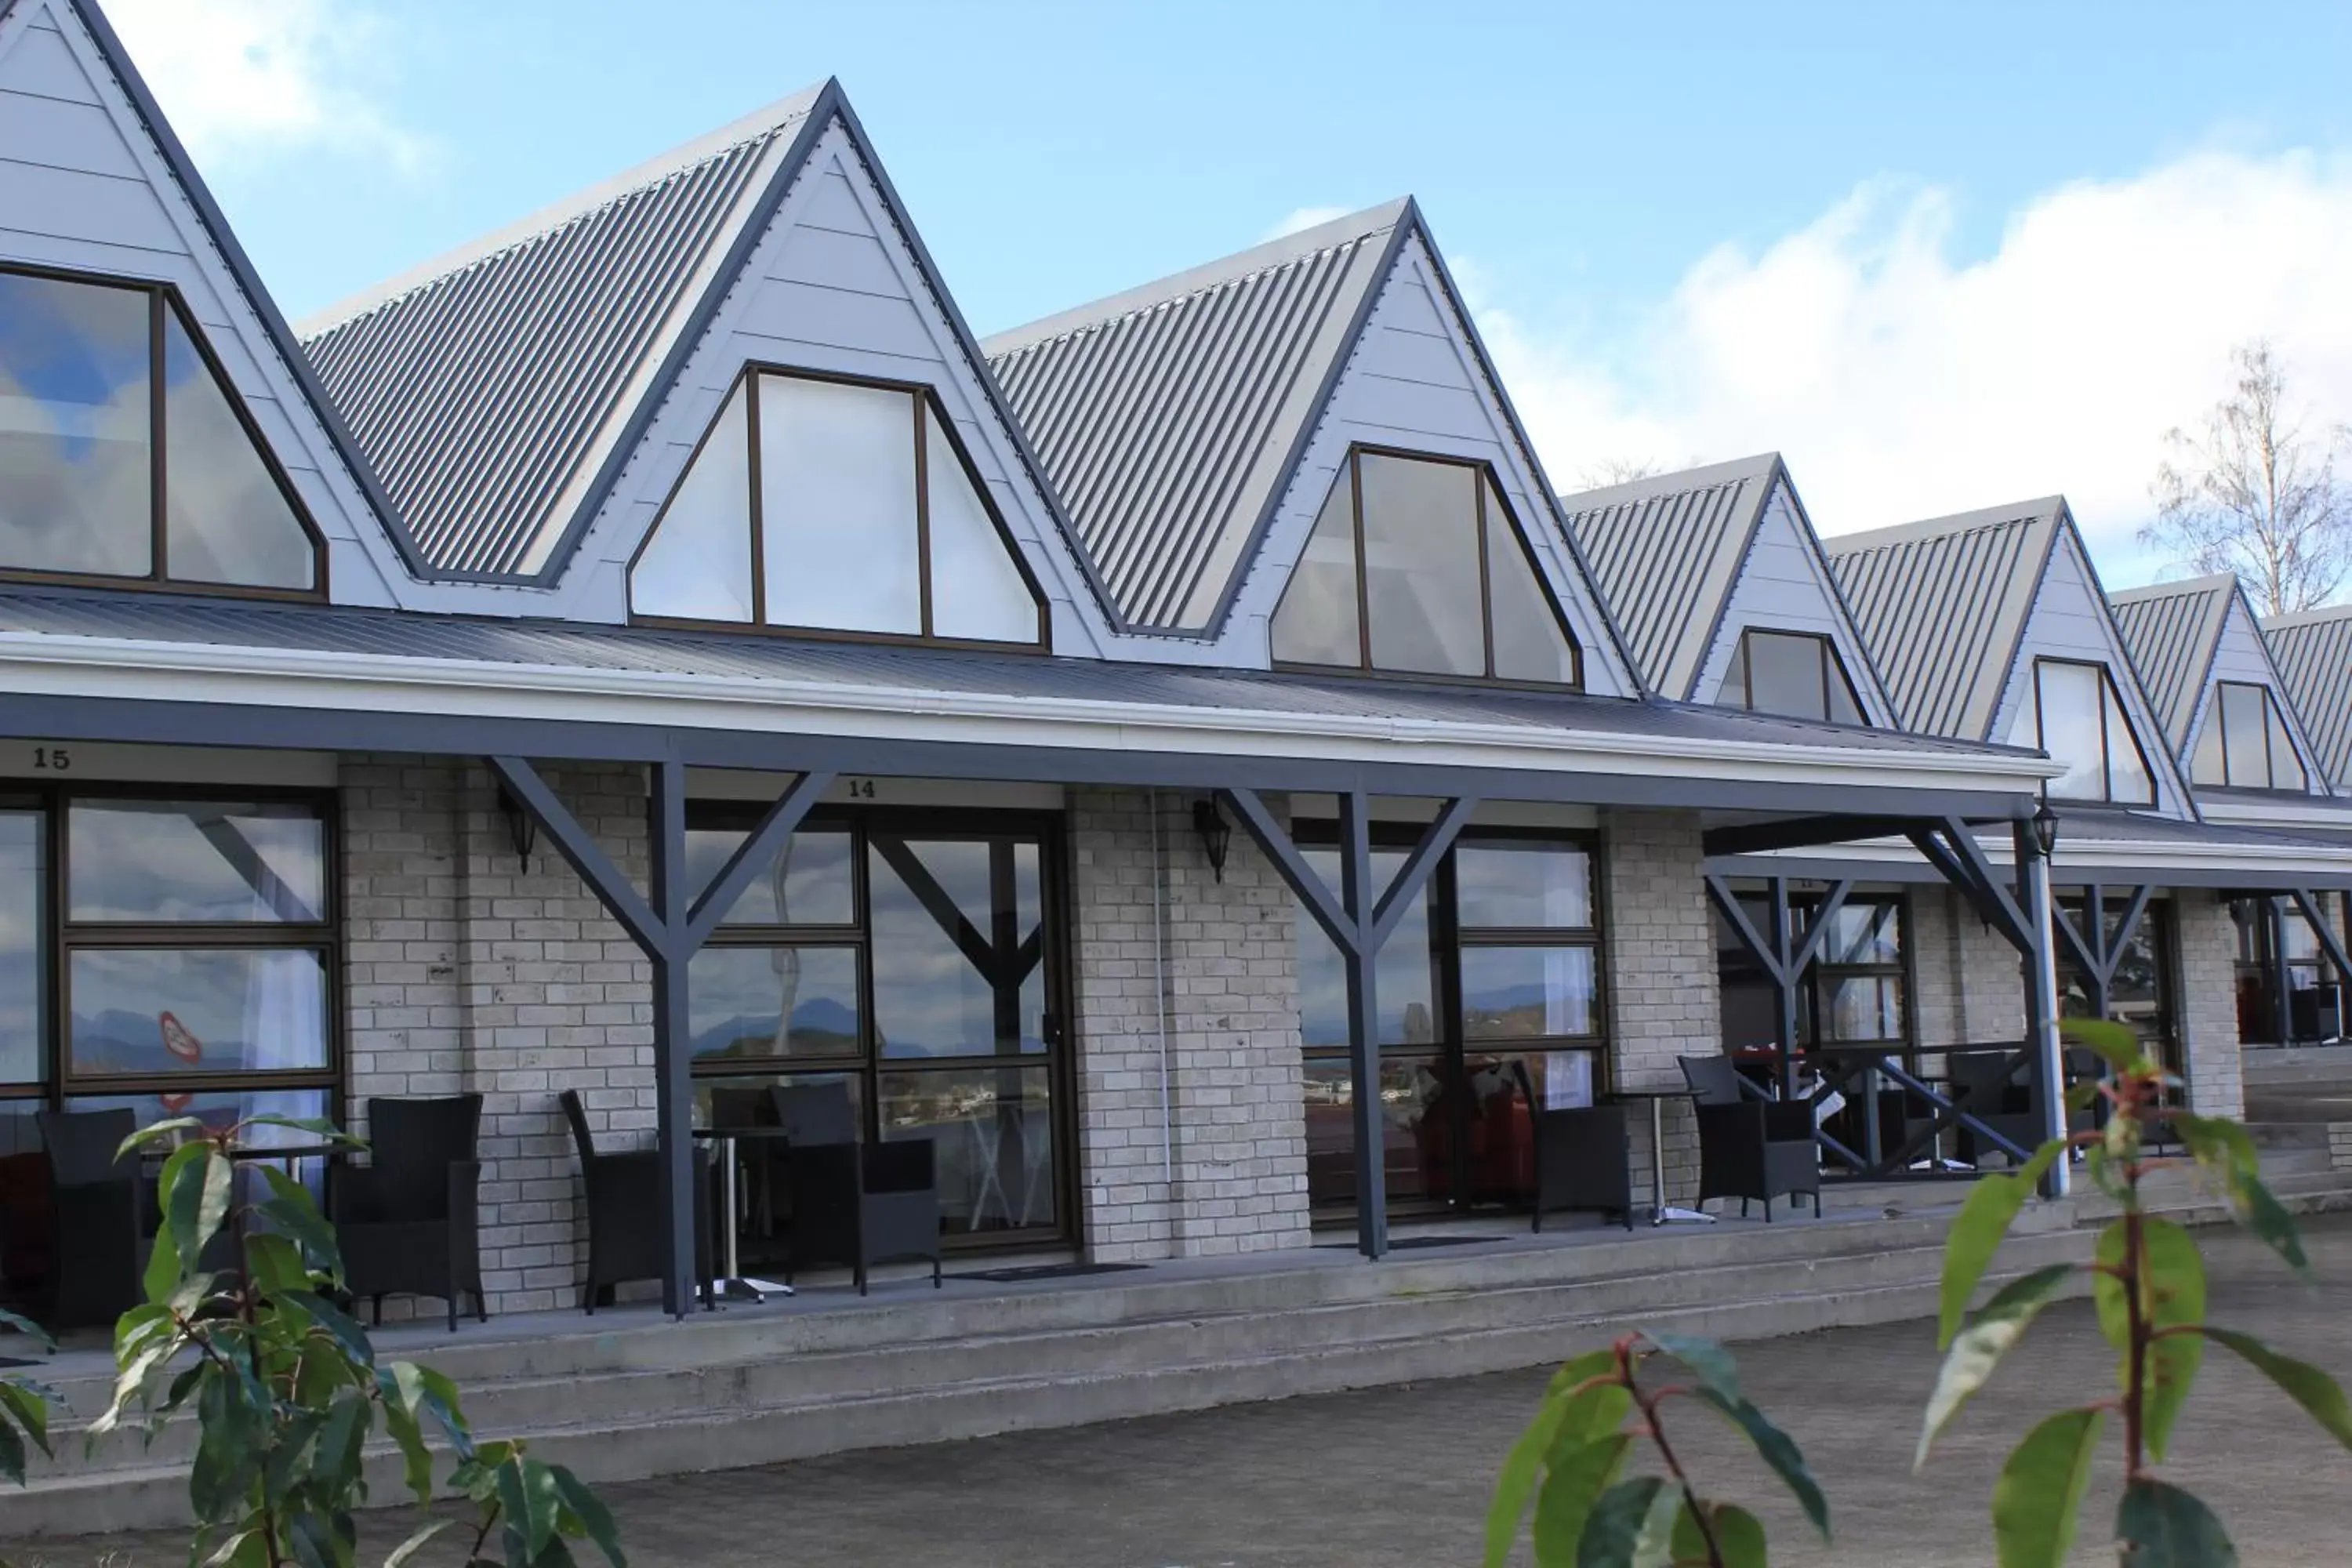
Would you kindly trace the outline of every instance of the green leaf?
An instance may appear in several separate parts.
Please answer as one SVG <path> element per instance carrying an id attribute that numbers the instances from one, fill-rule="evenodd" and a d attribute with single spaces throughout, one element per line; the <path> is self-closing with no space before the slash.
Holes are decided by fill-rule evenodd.
<path id="1" fill-rule="evenodd" d="M 1613 1352 L 1603 1349 L 1571 1359 L 1554 1374 L 1536 1415 L 1508 1451 L 1501 1467 L 1486 1521 L 1485 1568 L 1502 1568 L 1515 1542 L 1530 1497 L 1534 1494 L 1542 1467 L 1569 1409 L 1567 1394 L 1593 1377 L 1605 1374 L 1616 1364 Z"/>
<path id="2" fill-rule="evenodd" d="M 2071 1111 L 2081 1111 L 2088 1109 L 2101 1098 L 2102 1084 L 2096 1079 L 2086 1079 L 2068 1087 L 2062 1098 L 2064 1105 Z"/>
<path id="3" fill-rule="evenodd" d="M 578 1521 L 585 1537 L 602 1552 L 613 1568 L 626 1568 L 626 1559 L 619 1542 L 617 1528 L 607 1508 L 591 1489 L 564 1466 L 550 1466 L 550 1470 L 563 1505 Z"/>
<path id="4" fill-rule="evenodd" d="M 0 1422 L 0 1477 L 21 1486 L 26 1480 L 26 1450 L 15 1427 Z"/>
<path id="5" fill-rule="evenodd" d="M 355 1524 L 347 1513 L 338 1513 L 331 1518 L 301 1511 L 291 1518 L 288 1533 L 298 1563 L 304 1568 L 350 1568 L 357 1552 Z"/>
<path id="6" fill-rule="evenodd" d="M 2235 1223 L 2273 1248 L 2296 1273 L 2309 1281 L 2312 1273 L 2293 1219 L 2259 1178 L 2259 1150 L 2242 1124 L 2226 1119 L 2204 1117 L 2187 1112 L 2170 1112 L 2168 1119 L 2209 1180 L 2218 1186 Z"/>
<path id="7" fill-rule="evenodd" d="M 174 1142 L 181 1134 L 192 1131 L 204 1134 L 210 1131 L 198 1117 L 179 1117 L 150 1124 L 127 1136 L 118 1147 L 116 1158 L 118 1163 L 151 1144 Z"/>
<path id="8" fill-rule="evenodd" d="M 35 1341 L 47 1352 L 54 1352 L 56 1348 L 54 1337 L 46 1329 L 37 1322 L 7 1309 L 0 1308 L 0 1328 L 12 1330 Z"/>
<path id="9" fill-rule="evenodd" d="M 518 1454 L 498 1468 L 498 1494 L 508 1525 L 522 1536 L 530 1561 L 536 1563 L 554 1538 L 561 1499 L 551 1469 L 543 1464 Z"/>
<path id="10" fill-rule="evenodd" d="M 372 1410 L 367 1399 L 348 1393 L 333 1403 L 317 1437 L 310 1476 L 331 1495 L 340 1496 L 362 1487 L 361 1450 L 372 1426 Z"/>
<path id="11" fill-rule="evenodd" d="M 267 1540 L 258 1529 L 248 1529 L 226 1536 L 204 1562 L 203 1568 L 257 1568 L 266 1563 Z M 201 1551 L 206 1542 L 201 1535 L 195 1550 Z"/>
<path id="12" fill-rule="evenodd" d="M 2036 1426 L 2009 1456 L 1996 1484 L 1992 1509 L 2000 1568 L 2062 1568 L 2074 1536 L 2080 1506 L 2088 1483 L 2092 1459 L 2104 1422 L 2104 1411 L 2095 1408 L 2063 1411 Z"/>
<path id="13" fill-rule="evenodd" d="M 1722 1413 L 1746 1434 L 1760 1456 L 1797 1500 L 1808 1518 L 1825 1541 L 1831 1538 L 1830 1514 L 1825 1497 L 1812 1477 L 1797 1445 L 1746 1399 L 1728 1400 L 1714 1389 L 1703 1385 L 1694 1390 L 1694 1396 Z"/>
<path id="14" fill-rule="evenodd" d="M 2295 1272 L 2308 1280 L 2313 1273 L 2292 1215 L 2252 1170 L 2242 1172 L 2235 1184 L 2236 1202 L 2232 1211 L 2241 1225 L 2274 1251 Z"/>
<path id="15" fill-rule="evenodd" d="M 257 1206 L 257 1212 L 278 1232 L 289 1237 L 299 1247 L 310 1268 L 340 1282 L 342 1273 L 339 1247 L 332 1227 L 320 1216 L 307 1189 L 277 1168 L 266 1164 L 259 1166 L 273 1195 Z"/>
<path id="16" fill-rule="evenodd" d="M 2116 1512 L 2116 1530 L 2122 1568 L 2235 1568 L 2239 1556 L 2219 1520 L 2202 1502 L 2183 1489 L 2146 1478 L 2127 1483 Z"/>
<path id="17" fill-rule="evenodd" d="M 244 1237 L 248 1269 L 264 1294 L 273 1296 L 290 1291 L 307 1291 L 313 1288 L 314 1280 L 297 1245 L 286 1236 L 257 1230 Z"/>
<path id="18" fill-rule="evenodd" d="M 2187 1229 L 2167 1219 L 2143 1219 L 2144 1272 L 2147 1284 L 2147 1321 L 2155 1331 L 2198 1326 L 2203 1322 L 2207 1301 L 2207 1280 L 2200 1251 Z M 2196 1334 L 2176 1333 L 2158 1336 L 2149 1343 L 2142 1413 L 2143 1436 L 2151 1458 L 2160 1463 L 2166 1457 L 2169 1438 L 2203 1360 L 2204 1341 Z"/>
<path id="19" fill-rule="evenodd" d="M 1938 1350 L 1948 1349 L 1961 1325 L 1970 1299 L 2012 1222 L 2066 1145 L 2055 1139 L 2041 1147 L 2026 1164 L 2014 1173 L 1980 1178 L 1973 1184 L 1948 1235 L 1940 1292 Z"/>
<path id="20" fill-rule="evenodd" d="M 1718 1342 L 1703 1337 L 1645 1331 L 1643 1337 L 1664 1352 L 1681 1363 L 1698 1377 L 1702 1384 L 1729 1401 L 1744 1401 L 1733 1356 Z"/>
<path id="21" fill-rule="evenodd" d="M 385 1560 L 383 1568 L 402 1568 L 412 1561 L 418 1552 L 454 1522 L 445 1520 L 425 1524 L 411 1534 Z"/>
<path id="22" fill-rule="evenodd" d="M 45 1393 L 23 1383 L 7 1380 L 0 1382 L 0 1410 L 4 1410 L 45 1455 L 53 1457 L 47 1434 L 48 1397 Z"/>
<path id="23" fill-rule="evenodd" d="M 1686 1500 L 1677 1514 L 1672 1536 L 1671 1557 L 1674 1563 L 1706 1563 L 1719 1560 L 1722 1568 L 1768 1568 L 1766 1538 L 1761 1523 L 1745 1510 L 1729 1504 L 1705 1505 L 1719 1559 L 1709 1559 L 1706 1533 L 1701 1531 L 1697 1516 Z"/>
<path id="24" fill-rule="evenodd" d="M 2070 1018 L 2061 1021 L 2061 1034 L 2067 1042 L 2092 1050 L 2119 1075 L 2144 1070 L 2149 1066 L 2140 1038 L 2129 1026 L 2111 1020 L 2086 1018 Z"/>
<path id="25" fill-rule="evenodd" d="M 1971 1320 L 1951 1343 L 1927 1409 L 1915 1458 L 1915 1471 L 1924 1467 L 1935 1439 L 1991 1374 L 2003 1356 L 2020 1341 L 2032 1322 L 2077 1271 L 2074 1264 L 2051 1265 L 2007 1283 Z"/>
<path id="26" fill-rule="evenodd" d="M 1532 1536 L 1535 1562 L 1542 1568 L 1574 1563 L 1585 1526 L 1598 1499 L 1614 1481 L 1633 1442 L 1632 1434 L 1618 1431 L 1564 1452 L 1555 1449 L 1536 1500 Z"/>
<path id="27" fill-rule="evenodd" d="M 1659 1477 L 1643 1476 L 1618 1483 L 1606 1490 L 1592 1509 L 1578 1544 L 1576 1568 L 1658 1568 L 1668 1562 L 1674 1521 L 1681 1506 L 1681 1494 Z"/>
<path id="28" fill-rule="evenodd" d="M 168 1158 L 159 1181 L 160 1200 L 173 1246 L 176 1247 L 182 1273 L 194 1273 L 199 1267 L 203 1247 L 220 1228 L 230 1204 L 233 1173 L 229 1162 L 208 1142 L 199 1141 L 184 1145 Z"/>
<path id="29" fill-rule="evenodd" d="M 2352 1407 L 2341 1387 L 2330 1374 L 2314 1365 L 2279 1353 L 2251 1335 L 2209 1326 L 2201 1327 L 2203 1336 L 2225 1346 L 2266 1375 L 2343 1447 L 2352 1450 Z"/>
<path id="30" fill-rule="evenodd" d="M 433 1415 L 460 1457 L 469 1457 L 476 1451 L 469 1426 L 462 1412 L 458 1391 L 453 1380 L 432 1368 L 420 1366 L 416 1370 L 424 1407 Z"/>
<path id="31" fill-rule="evenodd" d="M 384 1407 L 386 1429 L 404 1457 L 406 1489 L 421 1503 L 432 1496 L 432 1469 L 430 1455 L 424 1444 L 418 1413 L 421 1392 L 415 1378 L 416 1368 L 410 1363 L 396 1363 L 377 1370 L 377 1383 Z"/>
<path id="32" fill-rule="evenodd" d="M 365 1331 L 358 1323 L 322 1297 L 306 1289 L 281 1292 L 278 1300 L 296 1309 L 324 1332 L 351 1362 L 362 1367 L 373 1365 L 374 1352 Z"/>

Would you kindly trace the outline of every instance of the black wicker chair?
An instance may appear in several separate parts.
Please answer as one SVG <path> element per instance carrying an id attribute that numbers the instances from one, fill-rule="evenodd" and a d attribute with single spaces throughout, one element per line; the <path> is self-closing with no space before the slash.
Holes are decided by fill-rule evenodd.
<path id="1" fill-rule="evenodd" d="M 661 1155 L 656 1148 L 599 1152 L 579 1092 L 566 1089 L 559 1097 L 582 1166 L 588 1244 L 587 1271 L 583 1289 L 583 1307 L 592 1315 L 598 1305 L 612 1305 L 618 1283 L 663 1279 L 668 1264 L 659 1190 Z M 709 1165 L 707 1152 L 698 1147 L 691 1151 L 696 1276 L 706 1308 L 713 1304 L 712 1252 L 709 1221 Z"/>
<path id="2" fill-rule="evenodd" d="M 367 1101 L 371 1164 L 329 1166 L 328 1216 L 338 1231 L 349 1294 L 372 1300 L 374 1321 L 381 1323 L 383 1297 L 397 1293 L 439 1297 L 446 1302 L 449 1330 L 456 1330 L 461 1291 L 472 1293 L 478 1320 L 488 1321 L 479 1263 L 478 1204 L 480 1167 L 476 1152 L 482 1096 L 470 1094 L 439 1099 L 372 1099 Z"/>
<path id="3" fill-rule="evenodd" d="M 930 1260 L 935 1289 L 942 1282 L 942 1252 L 934 1145 L 929 1137 L 868 1144 L 859 1142 L 854 1111 L 845 1083 L 777 1086 L 772 1089 L 778 1120 L 787 1138 L 789 1202 L 787 1284 L 796 1268 L 821 1262 L 848 1264 L 860 1295 L 866 1294 L 868 1269 L 876 1263 L 911 1259 Z"/>
<path id="4" fill-rule="evenodd" d="M 1531 1109 L 1536 1189 L 1532 1228 L 1540 1233 L 1546 1212 L 1592 1210 L 1619 1215 L 1629 1232 L 1633 1226 L 1629 1141 L 1622 1107 L 1612 1105 L 1580 1108 Z"/>
<path id="5" fill-rule="evenodd" d="M 147 1213 L 152 1207 L 138 1155 L 117 1156 L 122 1142 L 138 1129 L 136 1113 L 127 1109 L 80 1112 L 38 1111 L 36 1118 L 48 1154 L 52 1256 L 47 1325 L 57 1329 L 110 1325 L 142 1300 Z"/>
<path id="6" fill-rule="evenodd" d="M 1817 1218 L 1822 1215 L 1819 1161 L 1814 1138 L 1813 1108 L 1809 1100 L 1767 1101 L 1752 1100 L 1743 1093 L 1736 1067 L 1727 1056 L 1677 1058 L 1694 1101 L 1701 1150 L 1700 1205 L 1713 1197 L 1739 1197 L 1744 1215 L 1751 1200 L 1761 1200 L 1769 1223 L 1775 1196 L 1810 1194 Z"/>

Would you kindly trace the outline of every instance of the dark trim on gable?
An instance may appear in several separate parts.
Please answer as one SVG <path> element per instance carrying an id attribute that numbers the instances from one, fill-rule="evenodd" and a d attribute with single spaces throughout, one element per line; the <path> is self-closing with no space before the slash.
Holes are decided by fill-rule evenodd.
<path id="1" fill-rule="evenodd" d="M 2000 667 L 2000 683 L 1992 694 L 1993 699 L 1979 733 L 1971 738 L 1989 743 L 1993 728 L 2000 717 L 2000 700 L 2013 680 L 2041 596 L 2065 515 L 2063 506 L 2056 514 L 2037 526 L 2046 526 L 2047 532 L 2028 578 L 2032 587 Z M 2121 643 L 2120 631 L 2112 625 L 2119 647 Z"/>
<path id="2" fill-rule="evenodd" d="M 99 7 L 89 0 L 65 0 L 90 35 L 228 269 L 354 484 L 375 511 L 376 518 L 413 577 L 429 581 L 430 571 L 400 516 L 230 226 L 134 65 L 129 53 Z"/>
<path id="3" fill-rule="evenodd" d="M 1684 691 L 1673 695 L 1683 700 L 1698 701 L 1697 682 L 1706 670 L 1706 658 L 1721 637 L 1728 619 L 1728 612 L 1745 574 L 1773 494 L 1785 471 L 1777 454 L 1764 477 L 1763 487 L 1738 548 L 1731 577 L 1717 601 L 1708 628 L 1698 648 L 1698 657 Z"/>
<path id="4" fill-rule="evenodd" d="M 1774 456 L 1773 476 L 1775 484 L 1785 488 L 1801 525 L 1800 532 L 1842 626 L 1870 678 L 1890 729 L 1909 732 L 1909 717 L 1898 710 L 1892 689 L 1879 667 L 1869 638 L 1864 633 L 1844 594 L 1840 577 L 1828 555 L 1783 459 L 1777 452 Z M 1768 492 L 1764 505 L 1769 508 L 1771 492 Z M 1759 530 L 1763 513 L 1759 509 L 1757 524 Z"/>

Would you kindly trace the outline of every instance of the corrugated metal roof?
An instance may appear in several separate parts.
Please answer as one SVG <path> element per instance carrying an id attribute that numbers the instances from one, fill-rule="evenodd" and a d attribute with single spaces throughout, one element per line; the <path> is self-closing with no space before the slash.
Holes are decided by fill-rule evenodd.
<path id="1" fill-rule="evenodd" d="M 714 263 L 746 222 L 789 140 L 824 92 L 822 87 L 795 96 L 305 322 L 306 345 L 330 394 L 375 469 L 421 555 L 434 571 L 465 576 L 535 573 L 553 551 L 596 451 L 630 411 L 632 387 L 687 323 Z"/>
<path id="2" fill-rule="evenodd" d="M 716 676 L 746 681 L 823 682 L 845 686 L 1387 720 L 1462 721 L 1773 745 L 1818 744 L 1879 752 L 1958 755 L 1999 753 L 2000 748 L 1828 726 L 1712 707 L 1560 693 L 1193 667 L 798 639 L 751 634 L 693 633 L 539 620 L 424 616 L 349 606 L 294 605 L 96 591 L 49 590 L 0 594 L 0 631 L 62 637 L 135 637 L 150 643 L 352 654 L 410 660 L 457 660 L 611 672 Z"/>
<path id="3" fill-rule="evenodd" d="M 982 348 L 1118 611 L 1133 625 L 1158 629 L 1199 629 L 1224 584 L 1205 582 L 1222 543 L 1256 525 L 1349 327 L 1377 284 L 1388 241 L 1411 207 L 1401 200 L 983 341 Z"/>
<path id="4" fill-rule="evenodd" d="M 2270 651 L 2331 784 L 2352 783 L 2352 608 L 2337 607 L 2273 618 L 2261 623 Z"/>
<path id="5" fill-rule="evenodd" d="M 2063 510 L 2063 500 L 2053 498 L 1863 533 L 1830 537 L 1822 541 L 1876 665 L 1908 728 L 1924 732 L 1977 740 L 1984 737 Z"/>
<path id="6" fill-rule="evenodd" d="M 1560 505 L 1648 686 L 1682 697 L 1738 574 L 1739 563 L 1769 498 L 1780 462 L 1776 453 L 1664 475 L 1560 498 Z"/>
<path id="7" fill-rule="evenodd" d="M 2237 587 L 2232 577 L 2220 575 L 2108 595 L 2109 603 L 2144 686 L 2176 753 L 2183 752 L 2201 705 L 2207 676 Z"/>

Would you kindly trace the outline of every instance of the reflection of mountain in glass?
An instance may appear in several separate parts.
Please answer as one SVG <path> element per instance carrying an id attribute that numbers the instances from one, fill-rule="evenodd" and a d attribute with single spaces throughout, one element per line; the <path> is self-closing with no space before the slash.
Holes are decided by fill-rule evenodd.
<path id="1" fill-rule="evenodd" d="M 789 1047 L 793 1055 L 854 1054 L 859 1049 L 856 1015 L 852 1009 L 831 998 L 815 998 L 797 1005 L 793 1010 Z M 767 1057 L 776 1054 L 774 1016 L 739 1015 L 703 1028 L 693 1040 L 696 1056 Z"/>
<path id="2" fill-rule="evenodd" d="M 110 1075 L 152 1075 L 240 1068 L 246 1065 L 249 1048 L 243 1040 L 213 1037 L 202 1039 L 202 1060 L 187 1061 L 166 1049 L 157 1016 L 108 1008 L 92 1016 L 77 1011 L 72 1018 L 72 1054 L 78 1073 Z"/>

